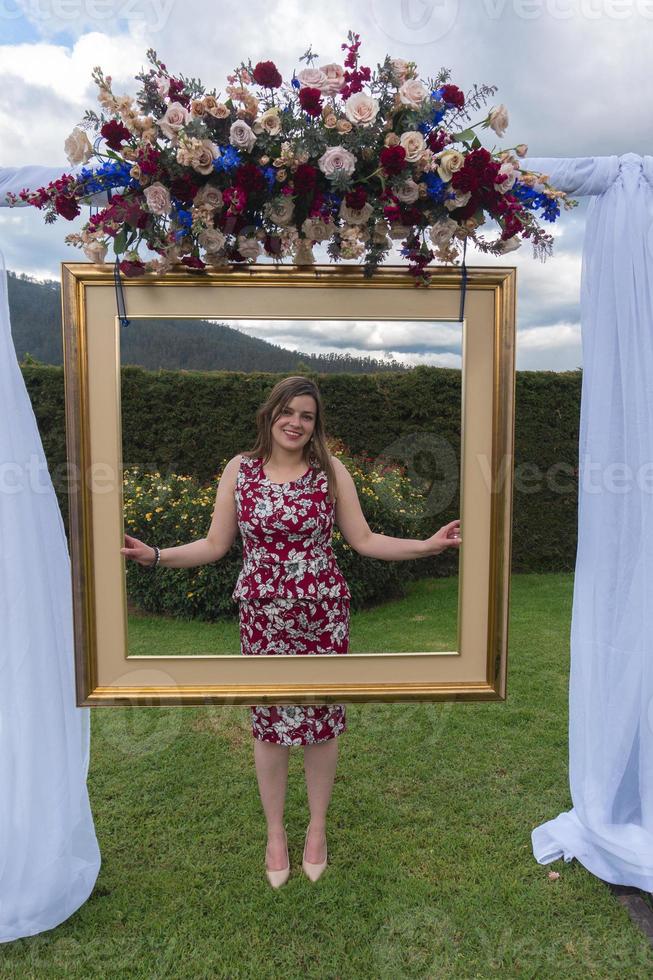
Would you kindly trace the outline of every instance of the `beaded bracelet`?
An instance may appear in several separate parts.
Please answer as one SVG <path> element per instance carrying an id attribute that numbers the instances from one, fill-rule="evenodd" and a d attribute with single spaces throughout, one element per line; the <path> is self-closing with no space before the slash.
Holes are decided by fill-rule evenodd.
<path id="1" fill-rule="evenodd" d="M 160 550 L 157 546 L 153 546 L 155 553 L 155 557 L 151 563 L 145 567 L 152 570 L 156 569 L 160 559 Z"/>

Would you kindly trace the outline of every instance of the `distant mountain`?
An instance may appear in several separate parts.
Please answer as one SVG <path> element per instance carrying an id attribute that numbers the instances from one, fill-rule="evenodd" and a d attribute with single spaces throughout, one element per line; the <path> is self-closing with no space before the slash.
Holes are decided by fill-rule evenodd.
<path id="1" fill-rule="evenodd" d="M 121 328 L 121 359 L 123 365 L 135 365 L 151 370 L 223 370 L 281 372 L 312 370 L 321 373 L 356 373 L 409 371 L 412 367 L 392 359 L 379 359 L 336 353 L 317 355 L 289 350 L 243 333 L 222 323 L 214 323 L 204 320 L 140 320 Z M 8 295 L 13 339 L 19 361 L 25 358 L 52 365 L 63 365 L 60 282 L 53 280 L 41 281 L 8 271 Z"/>

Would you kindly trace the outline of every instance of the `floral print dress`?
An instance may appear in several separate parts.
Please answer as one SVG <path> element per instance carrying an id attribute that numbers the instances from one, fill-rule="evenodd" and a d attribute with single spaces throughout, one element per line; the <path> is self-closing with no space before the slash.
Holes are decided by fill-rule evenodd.
<path id="1" fill-rule="evenodd" d="M 239 607 L 241 651 L 243 655 L 313 655 L 348 652 L 350 591 L 337 563 L 331 543 L 334 520 L 334 505 L 328 498 L 327 476 L 314 458 L 301 478 L 281 484 L 273 483 L 265 476 L 262 458 L 241 455 L 235 494 L 238 523 L 243 543 L 243 566 L 232 594 Z M 250 705 L 252 733 L 258 739 L 285 745 L 304 745 L 318 743 L 333 738 L 346 730 L 345 705 Z"/>

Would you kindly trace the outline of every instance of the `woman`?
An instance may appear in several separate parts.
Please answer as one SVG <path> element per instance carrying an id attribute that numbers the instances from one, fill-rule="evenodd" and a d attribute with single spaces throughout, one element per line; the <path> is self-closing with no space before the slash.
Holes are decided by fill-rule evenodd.
<path id="1" fill-rule="evenodd" d="M 406 560 L 434 554 L 461 544 L 460 521 L 452 521 L 426 540 L 396 538 L 371 532 L 363 514 L 353 479 L 342 462 L 328 453 L 321 396 L 316 384 L 303 377 L 289 377 L 277 383 L 256 415 L 258 437 L 252 450 L 230 458 L 219 482 L 211 526 L 206 537 L 178 547 L 155 549 L 127 535 L 121 553 L 141 564 L 168 567 L 190 567 L 220 560 L 231 548 L 239 530 L 242 535 L 244 562 L 232 595 L 239 603 L 241 650 L 244 655 L 348 653 L 350 593 L 330 544 L 334 519 L 348 544 L 362 555 L 387 560 Z M 315 882 L 326 866 L 326 816 L 334 781 L 338 751 L 337 736 L 346 730 L 344 705 L 250 706 L 258 787 L 267 823 L 266 874 L 273 888 L 285 883 L 289 874 L 287 842 L 283 820 L 290 745 L 302 745 L 310 816 L 304 844 L 303 870 Z"/>

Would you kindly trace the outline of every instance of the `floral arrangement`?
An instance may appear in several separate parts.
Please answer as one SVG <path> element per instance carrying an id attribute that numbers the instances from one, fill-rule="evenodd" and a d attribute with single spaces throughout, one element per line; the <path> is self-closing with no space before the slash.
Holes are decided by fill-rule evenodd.
<path id="1" fill-rule="evenodd" d="M 82 168 L 34 191 L 21 190 L 20 199 L 45 211 L 45 222 L 75 218 L 92 195 L 106 190 L 109 202 L 77 232 L 64 240 L 82 249 L 91 262 L 104 262 L 111 241 L 120 271 L 126 276 L 163 273 L 178 263 L 197 271 L 233 263 L 255 262 L 262 254 L 303 264 L 313 263 L 313 244 L 323 242 L 332 261 L 364 258 L 364 275 L 370 277 L 398 239 L 416 285 L 430 283 L 427 267 L 434 259 L 453 264 L 468 239 L 484 252 L 500 256 L 530 239 L 536 256 L 551 254 L 553 238 L 536 219 L 552 222 L 559 216 L 561 201 L 567 209 L 578 204 L 548 184 L 548 176 L 520 169 L 528 148 L 522 144 L 498 152 L 483 147 L 475 129 L 490 129 L 501 139 L 509 122 L 505 105 L 494 106 L 481 121 L 468 125 L 471 110 L 478 111 L 496 91 L 496 86 L 476 86 L 467 94 L 451 82 L 448 68 L 422 82 L 414 62 L 387 56 L 374 73 L 359 63 L 360 35 L 349 32 L 344 65 L 329 62 L 315 68 L 311 48 L 299 59 L 308 65 L 286 83 L 272 61 L 241 63 L 227 79 L 226 97 L 205 88 L 199 80 L 172 75 L 153 49 L 146 51 L 151 67 L 135 77 L 143 84 L 135 99 L 112 92 L 112 79 L 97 66 L 93 72 L 102 113 L 89 110 L 64 143 L 70 165 Z M 487 241 L 477 232 L 489 216 L 500 226 L 500 236 Z M 155 254 L 151 259 L 140 258 L 141 243 Z M 86 130 L 98 133 L 92 144 Z"/>

